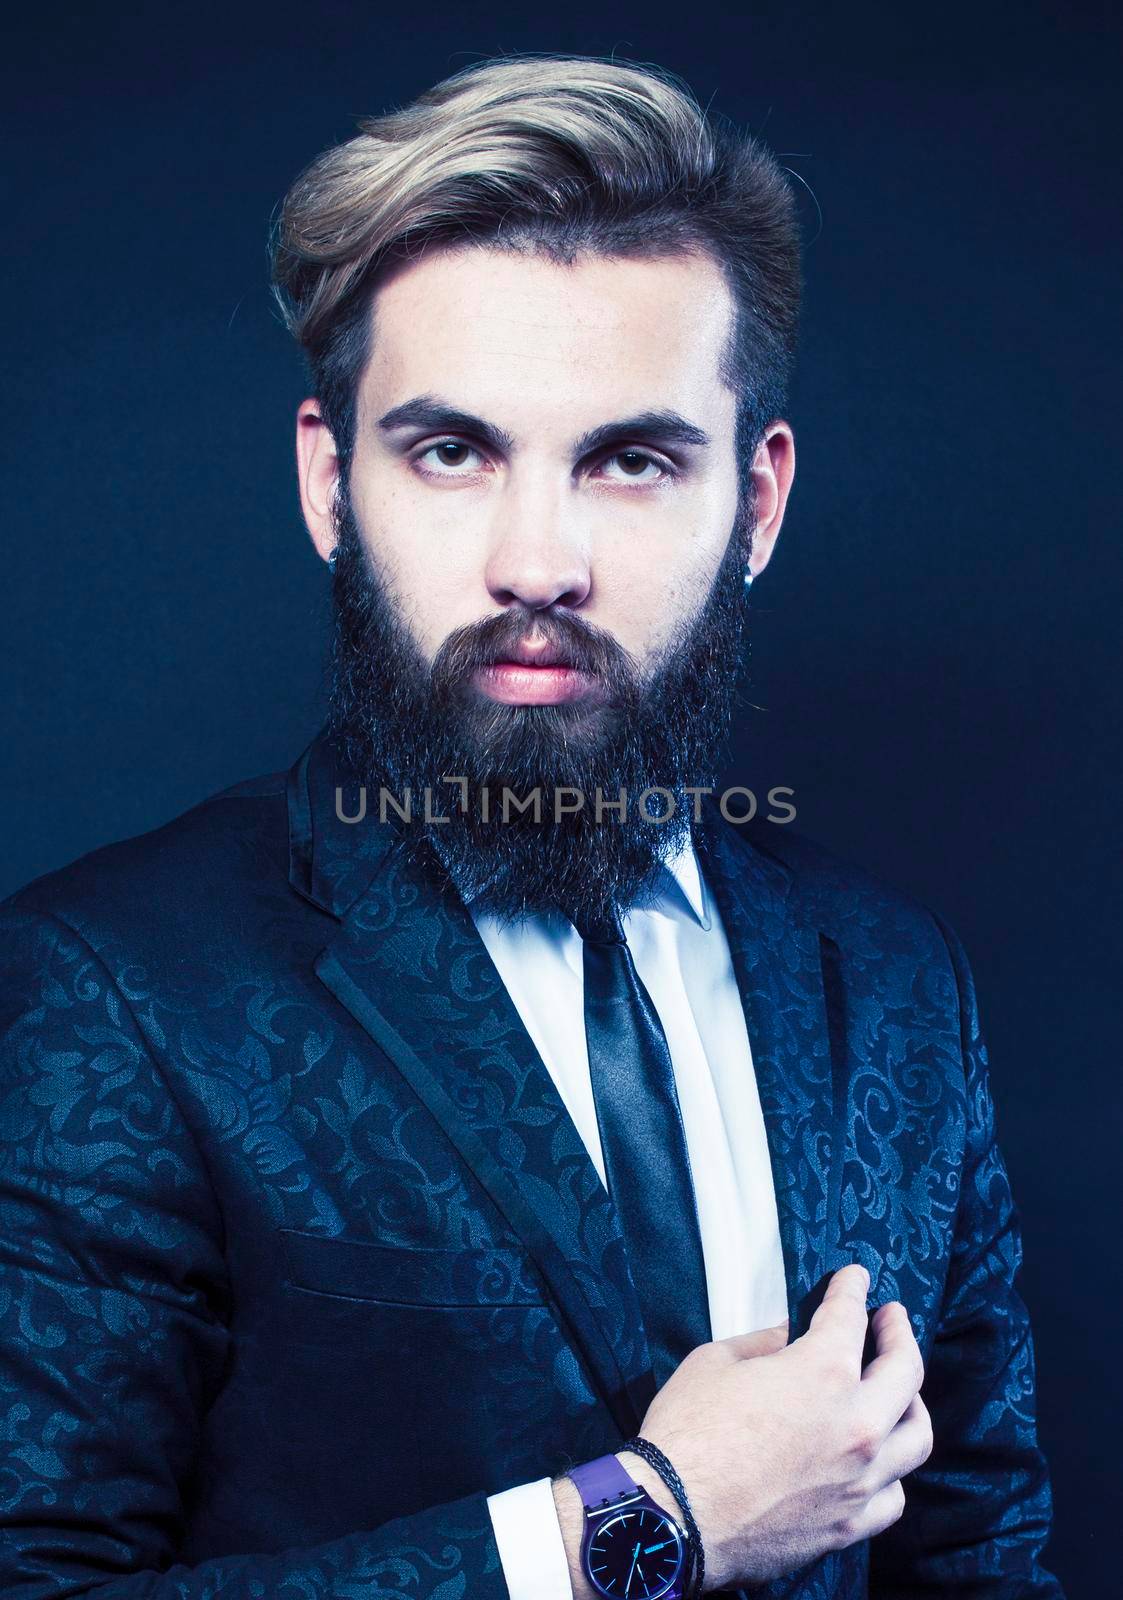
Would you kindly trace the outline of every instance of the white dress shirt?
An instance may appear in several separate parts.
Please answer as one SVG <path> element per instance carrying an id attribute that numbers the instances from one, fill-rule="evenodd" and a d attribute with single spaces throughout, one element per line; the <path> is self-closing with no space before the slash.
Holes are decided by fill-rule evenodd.
<path id="1" fill-rule="evenodd" d="M 787 1318 L 786 1286 L 770 1160 L 743 1011 L 725 932 L 690 843 L 662 869 L 657 901 L 623 916 L 623 927 L 636 968 L 660 1016 L 669 1047 L 693 1177 L 705 1267 L 712 1337 L 718 1339 L 779 1324 Z M 584 1031 L 582 941 L 573 926 L 561 915 L 544 915 L 505 927 L 481 914 L 474 923 L 604 1183 L 605 1175 Z M 572 1588 L 549 1476 L 490 1495 L 487 1502 L 511 1600 L 572 1600 Z"/>

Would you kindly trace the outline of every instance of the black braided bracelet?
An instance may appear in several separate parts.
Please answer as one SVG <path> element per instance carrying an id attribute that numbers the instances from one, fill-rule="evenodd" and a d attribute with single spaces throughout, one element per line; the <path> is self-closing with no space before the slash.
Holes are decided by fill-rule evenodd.
<path id="1" fill-rule="evenodd" d="M 704 1550 L 700 1533 L 681 1480 L 668 1458 L 659 1448 L 641 1436 L 634 1436 L 617 1448 L 618 1452 L 626 1450 L 637 1454 L 658 1472 L 676 1500 L 681 1511 L 686 1530 L 691 1572 L 688 1600 L 700 1600 L 705 1570 Z"/>

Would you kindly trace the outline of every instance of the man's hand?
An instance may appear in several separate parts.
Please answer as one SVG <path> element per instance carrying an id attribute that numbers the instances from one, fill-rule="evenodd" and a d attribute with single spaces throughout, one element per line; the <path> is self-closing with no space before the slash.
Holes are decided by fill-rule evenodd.
<path id="1" fill-rule="evenodd" d="M 890 1302 L 873 1315 L 876 1357 L 862 1370 L 869 1277 L 864 1267 L 852 1264 L 835 1273 L 805 1335 L 788 1346 L 786 1326 L 700 1345 L 683 1361 L 649 1406 L 640 1432 L 668 1455 L 683 1481 L 702 1536 L 706 1557 L 706 1588 L 723 1589 L 761 1582 L 794 1570 L 828 1551 L 871 1537 L 898 1520 L 905 1505 L 901 1479 L 928 1459 L 932 1445 L 931 1424 L 919 1393 L 924 1367 L 903 1305 Z M 620 1459 L 638 1481 L 640 1460 L 625 1450 Z"/>

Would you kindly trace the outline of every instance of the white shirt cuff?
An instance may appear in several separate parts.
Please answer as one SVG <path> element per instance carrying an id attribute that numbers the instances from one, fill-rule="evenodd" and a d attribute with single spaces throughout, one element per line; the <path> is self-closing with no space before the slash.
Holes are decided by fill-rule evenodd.
<path id="1" fill-rule="evenodd" d="M 546 1477 L 504 1490 L 488 1497 L 487 1502 L 504 1577 L 512 1600 L 573 1600 L 568 1560 L 557 1514 L 550 1478 Z"/>

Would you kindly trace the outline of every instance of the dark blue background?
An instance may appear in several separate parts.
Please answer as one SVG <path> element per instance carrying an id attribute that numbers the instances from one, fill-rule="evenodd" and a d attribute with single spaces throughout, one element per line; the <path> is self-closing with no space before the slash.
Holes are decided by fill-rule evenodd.
<path id="1" fill-rule="evenodd" d="M 28 7 L 9 35 L 4 347 L 11 373 L 5 390 L 4 841 L 0 893 L 104 841 L 146 829 L 241 776 L 286 765 L 318 724 L 327 589 L 300 522 L 290 438 L 303 375 L 268 297 L 265 240 L 271 211 L 299 167 L 364 114 L 388 108 L 470 60 L 501 50 L 562 50 L 650 59 L 685 75 L 703 100 L 762 134 L 810 186 L 804 348 L 791 410 L 799 448 L 798 483 L 777 559 L 756 590 L 755 679 L 729 781 L 794 787 L 802 829 L 924 898 L 957 926 L 973 959 L 991 1050 L 1002 1134 L 1028 1237 L 1024 1286 L 1037 1326 L 1042 1434 L 1054 1466 L 1058 1512 L 1053 1562 L 1075 1595 L 1103 1592 L 1118 1546 L 1119 1068 L 1116 805 L 1119 582 L 1117 349 L 1110 337 L 1119 297 L 1118 130 L 1107 117 L 1120 59 L 1107 8 L 1023 5 L 986 11 L 742 5 L 735 19 L 707 6 L 572 5 L 545 18 L 522 9 L 332 4 L 184 8 Z"/>

